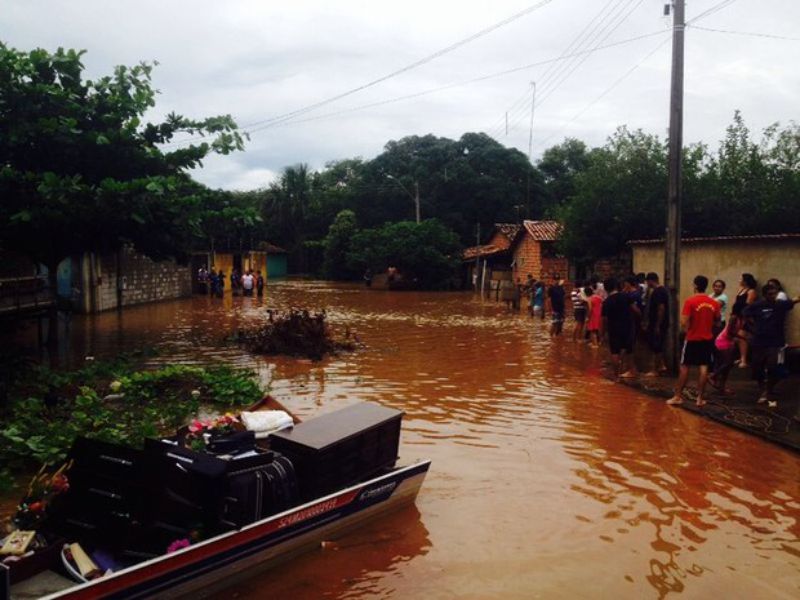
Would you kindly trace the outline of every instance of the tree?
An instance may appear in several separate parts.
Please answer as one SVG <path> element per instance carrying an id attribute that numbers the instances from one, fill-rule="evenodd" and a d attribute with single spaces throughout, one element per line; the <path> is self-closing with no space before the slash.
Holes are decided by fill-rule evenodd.
<path id="1" fill-rule="evenodd" d="M 350 210 L 343 210 L 336 217 L 330 227 L 324 242 L 324 253 L 323 272 L 326 277 L 338 280 L 352 279 L 356 274 L 347 261 L 347 254 L 351 249 L 352 241 L 358 230 L 355 213 Z"/>
<path id="2" fill-rule="evenodd" d="M 572 138 L 568 138 L 562 143 L 547 149 L 543 154 L 542 158 L 537 165 L 543 176 L 545 185 L 548 193 L 546 211 L 562 205 L 575 193 L 575 178 L 589 167 L 589 159 L 585 142 Z"/>
<path id="3" fill-rule="evenodd" d="M 171 113 L 162 123 L 143 123 L 144 113 L 154 105 L 156 92 L 151 86 L 152 65 L 143 63 L 133 67 L 118 66 L 112 75 L 93 80 L 83 80 L 82 51 L 59 49 L 52 54 L 40 48 L 26 53 L 0 44 L 0 197 L 0 245 L 22 253 L 47 267 L 54 288 L 57 265 L 66 256 L 86 251 L 109 252 L 128 242 L 152 258 L 177 255 L 186 250 L 191 237 L 201 232 L 201 205 L 206 189 L 191 180 L 186 171 L 198 165 L 211 152 L 225 154 L 243 148 L 243 140 L 230 116 L 193 120 Z M 162 145 L 170 143 L 177 133 L 202 134 L 209 141 L 166 150 Z"/>
<path id="4" fill-rule="evenodd" d="M 385 272 L 388 267 L 396 267 L 406 279 L 415 280 L 421 288 L 437 289 L 455 287 L 460 264 L 461 246 L 455 233 L 436 220 L 429 219 L 418 224 L 411 221 L 388 223 L 379 228 L 362 230 L 353 236 L 350 251 L 347 256 L 348 263 L 355 272 L 362 272 L 369 268 L 376 272 Z"/>
<path id="5" fill-rule="evenodd" d="M 665 216 L 664 208 L 667 186 L 666 145 L 659 137 L 621 127 L 608 141 L 604 147 L 591 150 L 587 156 L 588 168 L 575 175 L 575 192 L 566 202 L 555 208 L 555 215 L 564 225 L 564 233 L 559 245 L 563 253 L 579 263 L 589 263 L 601 257 L 615 255 L 625 248 L 628 240 L 662 236 Z"/>

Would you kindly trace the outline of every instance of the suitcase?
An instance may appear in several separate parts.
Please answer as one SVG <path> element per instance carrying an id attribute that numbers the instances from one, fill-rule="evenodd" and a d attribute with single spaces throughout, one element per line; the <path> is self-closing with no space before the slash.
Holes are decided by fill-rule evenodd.
<path id="1" fill-rule="evenodd" d="M 293 466 L 287 458 L 271 452 L 261 457 L 260 465 L 251 459 L 243 464 L 236 464 L 241 461 L 231 461 L 227 478 L 227 493 L 225 497 L 223 523 L 230 526 L 240 527 L 267 517 L 292 507 L 297 503 L 297 482 Z"/>

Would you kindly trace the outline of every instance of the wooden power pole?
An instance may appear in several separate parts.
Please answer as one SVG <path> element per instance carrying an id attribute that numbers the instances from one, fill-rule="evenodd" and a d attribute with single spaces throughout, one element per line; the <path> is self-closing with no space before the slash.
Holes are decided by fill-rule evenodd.
<path id="1" fill-rule="evenodd" d="M 680 262 L 681 230 L 682 177 L 683 86 L 684 74 L 685 0 L 673 0 L 673 31 L 669 139 L 668 175 L 669 175 L 665 240 L 665 256 L 664 283 L 670 294 L 669 318 L 670 329 L 667 341 L 666 356 L 668 366 L 677 372 L 680 353 L 680 326 L 679 322 L 680 308 Z"/>

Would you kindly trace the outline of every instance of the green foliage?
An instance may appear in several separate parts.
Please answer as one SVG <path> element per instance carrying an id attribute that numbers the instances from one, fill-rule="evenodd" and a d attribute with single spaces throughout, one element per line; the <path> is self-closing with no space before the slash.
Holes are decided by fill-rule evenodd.
<path id="1" fill-rule="evenodd" d="M 573 140 L 547 151 L 539 166 L 546 175 L 551 195 L 558 200 L 551 213 L 565 224 L 564 238 L 560 241 L 561 251 L 574 260 L 587 263 L 598 258 L 618 254 L 629 240 L 660 237 L 664 234 L 667 190 L 667 143 L 656 136 L 620 128 L 602 148 L 594 148 L 582 156 L 579 143 Z M 694 145 L 684 149 L 683 170 L 684 199 L 682 219 L 684 236 L 762 234 L 800 231 L 800 125 L 794 122 L 782 129 L 776 124 L 766 128 L 760 142 L 754 142 L 738 110 L 715 155 L 703 144 Z"/>
<path id="2" fill-rule="evenodd" d="M 5 245 L 49 266 L 53 272 L 62 257 L 79 252 L 116 250 L 123 242 L 131 242 L 142 252 L 156 258 L 176 254 L 187 249 L 187 236 L 196 231 L 200 218 L 197 213 L 204 189 L 189 178 L 185 171 L 201 164 L 202 159 L 211 152 L 225 154 L 243 148 L 243 139 L 230 115 L 194 120 L 170 113 L 162 123 L 143 123 L 143 114 L 154 106 L 156 90 L 151 85 L 152 65 L 118 66 L 112 75 L 93 80 L 83 80 L 82 52 L 60 49 L 53 53 L 38 49 L 25 53 L 0 44 L 0 197 L 0 237 Z M 169 149 L 165 146 L 181 133 L 207 135 L 206 142 Z"/>
<path id="3" fill-rule="evenodd" d="M 343 210 L 352 210 L 360 227 L 373 228 L 413 218 L 415 211 L 413 198 L 415 185 L 419 187 L 422 218 L 435 218 L 456 233 L 463 244 L 474 244 L 476 225 L 480 222 L 485 229 L 494 222 L 541 217 L 549 203 L 541 173 L 530 164 L 525 155 L 514 149 L 507 148 L 484 134 L 466 133 L 458 140 L 427 136 L 411 136 L 387 143 L 383 152 L 371 160 L 351 159 L 329 163 L 322 171 L 311 173 L 305 165 L 290 166 L 268 190 L 260 191 L 267 239 L 290 250 L 290 267 L 295 271 L 329 271 L 330 263 L 323 265 L 325 255 L 318 251 L 324 244 L 334 219 Z M 353 272 L 336 276 L 351 278 Z"/>
<path id="4" fill-rule="evenodd" d="M 352 279 L 357 275 L 347 261 L 347 254 L 351 250 L 353 238 L 358 230 L 355 213 L 350 210 L 343 210 L 336 217 L 329 229 L 324 242 L 324 253 L 323 272 L 326 277 L 338 280 Z"/>
<path id="5" fill-rule="evenodd" d="M 77 371 L 57 372 L 41 367 L 34 369 L 11 389 L 11 405 L 0 433 L 0 463 L 18 469 L 61 461 L 77 436 L 87 436 L 111 442 L 140 445 L 146 437 L 171 433 L 196 414 L 201 404 L 221 408 L 250 405 L 261 397 L 262 392 L 252 373 L 225 366 L 206 367 L 175 365 L 145 371 L 133 369 L 126 361 L 109 363 L 98 362 Z"/>
<path id="6" fill-rule="evenodd" d="M 538 169 L 542 172 L 547 191 L 548 191 L 546 212 L 551 212 L 555 208 L 561 206 L 569 198 L 575 194 L 575 180 L 578 174 L 586 170 L 589 165 L 588 149 L 583 141 L 567 137 L 564 142 L 546 150 L 537 165 Z"/>
<path id="7" fill-rule="evenodd" d="M 437 289 L 454 287 L 461 261 L 460 256 L 461 248 L 458 237 L 455 233 L 436 220 L 428 219 L 419 224 L 409 221 L 389 223 L 379 228 L 362 230 L 353 237 L 350 251 L 347 256 L 348 263 L 355 272 L 363 272 L 367 267 L 377 273 L 384 272 L 390 267 L 396 267 L 405 279 L 415 281 L 420 288 Z"/>
<path id="8" fill-rule="evenodd" d="M 616 254 L 628 240 L 657 236 L 663 229 L 664 211 L 658 207 L 663 206 L 667 183 L 666 162 L 666 146 L 657 137 L 638 131 L 632 132 L 623 127 L 619 129 L 603 148 L 594 149 L 587 155 L 587 168 L 575 175 L 575 194 L 553 210 L 556 218 L 566 224 L 560 246 L 563 253 L 579 262 Z"/>

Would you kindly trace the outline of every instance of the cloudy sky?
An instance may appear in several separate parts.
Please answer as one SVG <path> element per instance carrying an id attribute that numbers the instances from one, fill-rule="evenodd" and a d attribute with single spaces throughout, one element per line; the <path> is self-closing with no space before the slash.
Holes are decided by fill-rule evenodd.
<path id="1" fill-rule="evenodd" d="M 470 0 L 296 1 L 292 2 L 153 0 L 4 0 L 0 5 L 0 40 L 18 49 L 70 47 L 88 50 L 84 60 L 88 78 L 108 74 L 115 65 L 158 60 L 153 82 L 161 92 L 150 118 L 155 120 L 172 110 L 192 118 L 231 113 L 243 129 L 253 133 L 244 153 L 210 159 L 194 176 L 211 186 L 246 190 L 268 184 L 283 167 L 302 162 L 319 169 L 329 160 L 377 155 L 388 140 L 427 134 L 456 138 L 469 131 L 485 131 L 504 144 L 528 151 L 532 81 L 536 83 L 533 158 L 568 135 L 599 145 L 619 124 L 665 135 L 668 120 L 670 20 L 662 15 L 665 0 L 512 0 L 477 2 Z M 686 20 L 700 16 L 687 31 L 685 141 L 705 141 L 715 146 L 738 107 L 754 132 L 776 121 L 800 120 L 800 72 L 797 63 L 800 41 L 729 33 L 744 32 L 800 38 L 800 0 L 689 0 Z M 335 101 L 326 101 L 420 62 L 424 63 Z"/>

